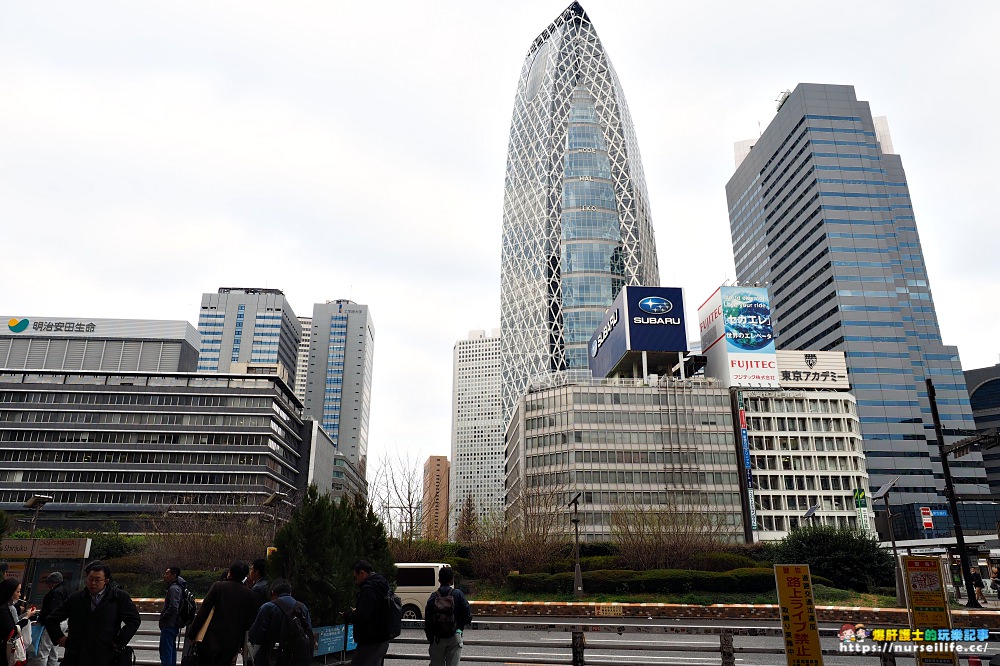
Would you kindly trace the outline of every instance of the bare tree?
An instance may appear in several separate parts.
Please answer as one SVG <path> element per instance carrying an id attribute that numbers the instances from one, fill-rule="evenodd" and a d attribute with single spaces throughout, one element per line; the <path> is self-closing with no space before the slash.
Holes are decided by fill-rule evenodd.
<path id="1" fill-rule="evenodd" d="M 566 490 L 560 486 L 548 487 L 529 487 L 513 500 L 505 512 L 492 512 L 479 520 L 475 529 L 472 552 L 478 574 L 495 584 L 501 584 L 511 570 L 526 573 L 543 571 L 566 550 L 570 540 L 569 517 L 564 499 Z"/>
<path id="2" fill-rule="evenodd" d="M 421 537 L 421 514 L 423 495 L 423 481 L 422 466 L 416 458 L 403 454 L 392 456 L 385 454 L 380 460 L 379 467 L 373 476 L 369 488 L 369 501 L 374 512 L 382 521 L 390 538 L 406 542 L 411 542 Z"/>
<path id="3" fill-rule="evenodd" d="M 471 493 L 462 501 L 457 520 L 455 538 L 456 542 L 464 544 L 470 544 L 476 541 L 479 522 L 477 518 L 475 499 Z"/>
<path id="4" fill-rule="evenodd" d="M 615 504 L 611 512 L 612 539 L 625 565 L 634 570 L 642 570 L 662 568 L 686 568 L 695 562 L 698 556 L 704 553 L 722 550 L 732 541 L 733 527 L 727 524 L 723 513 L 710 512 L 707 507 L 680 507 L 672 503 L 657 505 Z"/>

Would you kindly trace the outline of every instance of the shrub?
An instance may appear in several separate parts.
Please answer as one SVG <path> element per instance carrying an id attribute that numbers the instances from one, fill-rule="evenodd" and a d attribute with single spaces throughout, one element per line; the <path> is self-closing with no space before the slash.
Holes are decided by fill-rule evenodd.
<path id="1" fill-rule="evenodd" d="M 742 568 L 733 570 L 726 573 L 734 578 L 738 591 L 745 592 L 766 592 L 775 591 L 776 586 L 774 573 L 773 569 L 756 567 L 754 568 Z"/>
<path id="2" fill-rule="evenodd" d="M 894 573 L 892 556 L 888 551 L 880 547 L 874 537 L 858 530 L 819 525 L 794 530 L 782 540 L 771 545 L 774 562 L 779 563 L 799 563 L 808 564 L 814 577 L 823 577 L 833 582 L 836 587 L 864 592 L 893 584 Z"/>
<path id="3" fill-rule="evenodd" d="M 704 554 L 695 561 L 692 568 L 699 570 L 706 571 L 724 572 L 742 568 L 754 568 L 762 566 L 757 561 L 752 558 L 747 556 L 729 552 L 710 552 Z"/>

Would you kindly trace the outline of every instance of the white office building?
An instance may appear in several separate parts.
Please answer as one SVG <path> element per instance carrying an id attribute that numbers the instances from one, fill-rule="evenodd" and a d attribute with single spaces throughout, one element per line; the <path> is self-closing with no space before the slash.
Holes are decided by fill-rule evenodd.
<path id="1" fill-rule="evenodd" d="M 451 510 L 449 520 L 449 533 L 454 537 L 459 510 L 468 498 L 472 497 L 479 516 L 502 510 L 504 498 L 504 431 L 501 398 L 500 331 L 495 328 L 488 336 L 484 330 L 471 331 L 467 339 L 456 342 L 453 349 L 453 383 L 450 488 Z"/>

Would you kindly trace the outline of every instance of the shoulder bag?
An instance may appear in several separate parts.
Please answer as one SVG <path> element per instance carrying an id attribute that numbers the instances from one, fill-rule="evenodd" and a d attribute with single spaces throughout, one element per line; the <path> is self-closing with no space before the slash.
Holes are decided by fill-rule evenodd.
<path id="1" fill-rule="evenodd" d="M 27 656 L 25 646 L 21 633 L 20 628 L 16 627 L 12 636 L 7 642 L 5 646 L 6 652 L 6 660 L 7 666 L 21 666 L 27 662 Z"/>

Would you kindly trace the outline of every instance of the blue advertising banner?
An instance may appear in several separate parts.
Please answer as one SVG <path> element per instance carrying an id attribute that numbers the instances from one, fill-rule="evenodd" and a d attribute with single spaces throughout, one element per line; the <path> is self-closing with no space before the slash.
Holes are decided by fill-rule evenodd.
<path id="1" fill-rule="evenodd" d="M 681 288 L 629 286 L 622 289 L 626 292 L 626 308 L 628 315 L 628 350 L 639 351 L 687 352 L 687 343 L 683 299 L 683 293 Z"/>

